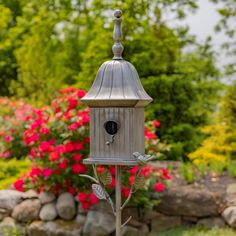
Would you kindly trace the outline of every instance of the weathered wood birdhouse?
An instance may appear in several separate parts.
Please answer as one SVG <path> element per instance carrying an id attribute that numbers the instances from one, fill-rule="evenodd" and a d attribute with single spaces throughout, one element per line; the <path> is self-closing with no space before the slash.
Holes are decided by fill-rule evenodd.
<path id="1" fill-rule="evenodd" d="M 145 91 L 141 83 L 137 72 L 134 66 L 130 63 L 122 58 L 123 47 L 121 43 L 121 18 L 122 12 L 117 9 L 114 14 L 115 18 L 114 20 L 115 24 L 114 31 L 114 44 L 112 48 L 114 55 L 113 59 L 102 64 L 99 70 L 92 86 L 86 95 L 81 100 L 90 107 L 90 157 L 83 162 L 87 164 L 122 165 L 136 165 L 136 160 L 133 155 L 134 151 L 144 155 L 144 107 L 148 105 L 152 100 L 150 96 Z"/>

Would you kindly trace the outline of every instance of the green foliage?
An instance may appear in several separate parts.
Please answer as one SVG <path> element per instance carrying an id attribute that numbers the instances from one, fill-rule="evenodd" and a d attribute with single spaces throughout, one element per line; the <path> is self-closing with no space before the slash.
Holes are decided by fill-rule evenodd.
<path id="1" fill-rule="evenodd" d="M 236 232 L 234 229 L 226 228 L 215 228 L 211 229 L 203 227 L 194 227 L 180 226 L 162 233 L 158 234 L 160 236 L 200 236 L 223 236 L 221 235 L 230 236 L 234 236 Z M 156 234 L 152 234 L 149 236 L 156 236 Z"/>
<path id="2" fill-rule="evenodd" d="M 234 86 L 229 86 L 227 91 L 225 94 L 221 104 L 217 119 L 217 123 L 206 127 L 203 130 L 209 137 L 206 138 L 198 149 L 192 153 L 189 154 L 189 158 L 197 165 L 201 163 L 209 164 L 216 172 L 223 172 L 222 168 L 226 168 L 229 160 L 236 159 L 236 117 L 236 85 L 232 85 Z"/>
<path id="3" fill-rule="evenodd" d="M 51 97 L 55 96 L 58 89 L 75 83 L 78 87 L 88 89 L 96 74 L 99 66 L 106 60 L 112 59 L 112 32 L 113 26 L 111 9 L 120 8 L 124 11 L 122 27 L 125 51 L 123 56 L 136 67 L 147 91 L 154 99 L 153 104 L 149 106 L 148 111 L 149 119 L 159 119 L 163 125 L 157 132 L 161 140 L 172 144 L 173 148 L 168 157 L 173 160 L 185 158 L 187 153 L 195 149 L 203 137 L 197 126 L 206 125 L 210 114 L 216 104 L 220 87 L 218 81 L 218 72 L 215 66 L 215 59 L 211 47 L 210 38 L 203 44 L 199 44 L 188 32 L 188 28 L 178 27 L 171 29 L 162 15 L 170 12 L 177 19 L 181 20 L 191 12 L 196 11 L 198 6 L 196 1 L 149 0 L 139 1 L 130 0 L 126 1 L 103 0 L 81 1 L 67 1 L 61 0 L 57 1 L 39 0 L 27 1 L 23 0 L 15 1 L 1 0 L 1 7 L 3 14 L 0 24 L 0 51 L 0 76 L 0 94 L 10 93 L 14 96 L 26 98 L 35 104 L 40 106 L 50 101 Z M 194 49 L 187 53 L 183 52 L 185 48 L 190 46 Z"/>
<path id="4" fill-rule="evenodd" d="M 24 236 L 24 234 L 19 230 L 15 227 L 13 228 L 4 228 L 4 236 Z"/>
<path id="5" fill-rule="evenodd" d="M 196 175 L 195 176 L 195 171 L 194 166 L 190 163 L 183 163 L 180 168 L 179 171 L 180 173 L 184 178 L 186 182 L 186 183 L 190 184 L 194 182 Z"/>
<path id="6" fill-rule="evenodd" d="M 25 173 L 30 170 L 31 165 L 30 161 L 26 160 L 17 160 L 13 159 L 11 160 L 0 160 L 0 189 L 5 189 L 11 185 L 14 181 L 20 177 Z"/>

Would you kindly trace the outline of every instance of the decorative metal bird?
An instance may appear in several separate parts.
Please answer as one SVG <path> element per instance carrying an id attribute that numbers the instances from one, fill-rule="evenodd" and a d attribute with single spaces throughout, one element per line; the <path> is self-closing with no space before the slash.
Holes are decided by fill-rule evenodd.
<path id="1" fill-rule="evenodd" d="M 147 162 L 152 160 L 156 157 L 149 155 L 142 155 L 138 152 L 134 152 L 133 155 L 137 160 L 138 165 L 144 166 L 148 163 Z"/>

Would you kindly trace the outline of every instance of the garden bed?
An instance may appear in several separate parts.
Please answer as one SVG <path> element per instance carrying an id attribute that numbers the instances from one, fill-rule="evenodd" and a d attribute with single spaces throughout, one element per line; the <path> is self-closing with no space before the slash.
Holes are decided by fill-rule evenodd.
<path id="1" fill-rule="evenodd" d="M 221 176 L 211 173 L 207 174 L 205 177 L 198 179 L 191 184 L 187 184 L 184 179 L 179 173 L 181 163 L 162 162 L 151 164 L 155 167 L 156 165 L 166 167 L 172 164 L 173 181 L 172 185 L 164 194 L 161 198 L 161 203 L 152 210 L 145 210 L 140 208 L 129 206 L 123 211 L 123 218 L 124 222 L 131 214 L 132 219 L 123 230 L 123 235 L 132 236 L 130 235 L 142 236 L 150 234 L 153 235 L 181 225 L 195 226 L 202 226 L 210 228 L 215 228 L 236 227 L 236 186 L 235 179 L 224 172 Z M 1 218 L 0 229 L 3 235 L 4 229 L 9 229 L 16 227 L 23 235 L 36 236 L 54 236 L 61 235 L 65 236 L 82 235 L 113 235 L 115 228 L 115 220 L 109 205 L 105 202 L 101 201 L 91 207 L 89 211 L 85 211 L 75 197 L 69 192 L 60 194 L 58 198 L 52 194 L 38 194 L 31 190 L 29 192 L 23 193 L 11 190 L 10 191 L 2 190 L 0 193 L 0 214 Z M 47 200 L 43 199 L 47 196 L 51 196 Z"/>

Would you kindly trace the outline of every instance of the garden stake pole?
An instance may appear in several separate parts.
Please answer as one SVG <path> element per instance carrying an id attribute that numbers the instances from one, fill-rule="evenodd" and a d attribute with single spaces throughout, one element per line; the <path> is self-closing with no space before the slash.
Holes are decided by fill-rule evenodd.
<path id="1" fill-rule="evenodd" d="M 116 166 L 116 197 L 116 236 L 121 236 L 121 166 L 117 165 Z"/>

